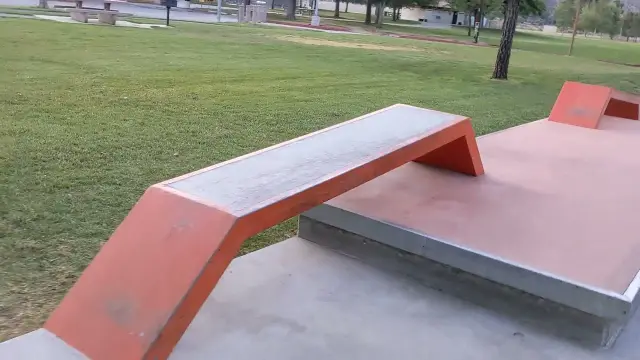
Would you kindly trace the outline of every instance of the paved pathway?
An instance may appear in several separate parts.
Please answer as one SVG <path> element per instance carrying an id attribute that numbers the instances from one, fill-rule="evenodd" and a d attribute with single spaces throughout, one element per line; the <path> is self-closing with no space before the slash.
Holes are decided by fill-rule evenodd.
<path id="1" fill-rule="evenodd" d="M 157 5 L 147 4 L 119 3 L 117 4 L 112 4 L 112 9 L 117 10 L 123 13 L 131 14 L 137 17 L 160 19 L 166 19 L 166 12 L 165 8 Z M 195 11 L 190 11 L 185 9 L 173 8 L 171 12 L 171 19 L 176 20 L 197 22 L 212 23 L 217 22 L 217 17 L 215 13 Z M 9 6 L 38 6 L 38 0 L 0 0 L 0 5 Z M 102 7 L 102 2 L 98 0 L 85 0 L 86 7 Z M 237 17 L 229 15 L 223 15 L 220 22 L 237 22 Z M 55 1 L 49 1 L 49 6 L 52 7 L 55 5 L 64 5 L 69 6 L 69 3 L 63 3 Z"/>

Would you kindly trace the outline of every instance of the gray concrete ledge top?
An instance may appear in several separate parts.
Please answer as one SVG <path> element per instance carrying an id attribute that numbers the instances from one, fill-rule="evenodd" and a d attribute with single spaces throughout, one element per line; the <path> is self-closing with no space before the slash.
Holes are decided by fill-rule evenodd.
<path id="1" fill-rule="evenodd" d="M 173 182 L 169 182 L 168 186 L 222 207 L 226 210 L 238 215 L 249 212 L 253 207 L 266 202 L 273 202 L 286 197 L 292 192 L 313 186 L 328 176 L 344 172 L 400 147 L 409 140 L 424 137 L 445 124 L 460 121 L 466 117 L 404 105 L 396 105 L 391 107 L 295 140 L 272 148 L 243 157 L 179 178 Z"/>

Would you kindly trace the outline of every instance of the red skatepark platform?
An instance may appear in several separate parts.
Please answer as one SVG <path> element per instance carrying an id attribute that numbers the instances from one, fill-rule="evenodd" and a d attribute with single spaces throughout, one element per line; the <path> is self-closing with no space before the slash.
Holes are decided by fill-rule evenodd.
<path id="1" fill-rule="evenodd" d="M 604 116 L 597 130 L 541 120 L 477 138 L 485 169 L 485 176 L 472 178 L 411 163 L 371 181 L 304 214 L 306 218 L 463 270 L 482 278 L 506 285 L 601 318 L 613 326 L 604 328 L 605 343 L 614 340 L 618 332 L 635 310 L 640 268 L 640 222 L 637 217 L 640 212 L 640 163 L 634 155 L 640 153 L 640 122 Z M 300 233 L 303 238 L 313 238 L 312 234 Z"/>

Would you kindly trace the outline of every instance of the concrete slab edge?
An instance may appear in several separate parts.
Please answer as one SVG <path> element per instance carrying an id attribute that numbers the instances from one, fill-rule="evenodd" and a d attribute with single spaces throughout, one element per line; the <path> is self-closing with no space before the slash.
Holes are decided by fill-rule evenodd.
<path id="1" fill-rule="evenodd" d="M 495 313 L 502 318 L 507 318 L 535 331 L 559 337 L 589 347 L 608 348 L 612 346 L 625 327 L 628 319 L 617 321 L 596 316 L 579 310 L 473 274 L 451 266 L 364 237 L 304 216 L 299 217 L 299 237 L 310 241 L 344 255 L 365 263 L 379 271 L 400 274 L 413 279 L 426 286 L 460 299 L 477 305 Z"/>
<path id="2" fill-rule="evenodd" d="M 459 246 L 442 239 L 438 239 L 411 229 L 374 219 L 327 204 L 323 204 L 302 214 L 307 217 L 364 237 L 462 270 L 487 279 L 579 310 L 615 322 L 626 322 L 636 308 L 637 302 L 625 296 L 630 294 L 620 294 L 578 283 L 488 254 Z"/>

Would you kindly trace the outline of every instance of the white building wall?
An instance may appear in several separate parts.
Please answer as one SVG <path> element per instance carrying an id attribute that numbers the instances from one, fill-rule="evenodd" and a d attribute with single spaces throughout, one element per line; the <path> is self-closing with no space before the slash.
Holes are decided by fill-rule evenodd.
<path id="1" fill-rule="evenodd" d="M 450 25 L 453 19 L 453 12 L 444 10 L 429 9 L 413 8 L 402 8 L 401 11 L 401 19 L 406 20 L 420 21 L 424 21 L 428 24 L 439 25 Z M 462 22 L 463 16 L 460 12 L 457 22 Z"/>
<path id="2" fill-rule="evenodd" d="M 366 14 L 366 5 L 360 4 L 349 3 L 348 8 L 349 13 L 357 13 Z M 335 8 L 335 2 L 331 1 L 319 1 L 319 9 L 325 10 L 329 10 L 333 11 Z M 346 3 L 342 1 L 340 3 L 340 12 L 344 12 L 346 7 Z M 375 13 L 375 6 L 372 11 L 372 13 Z"/>

